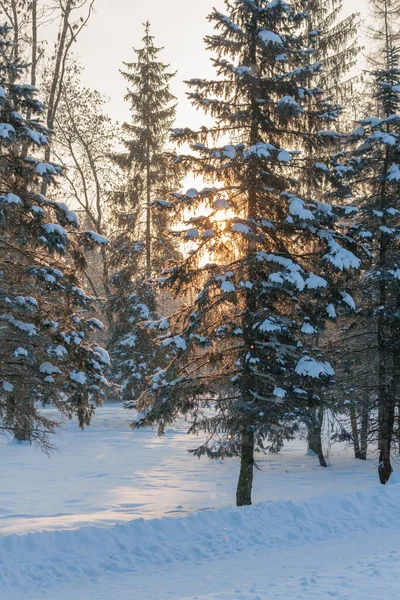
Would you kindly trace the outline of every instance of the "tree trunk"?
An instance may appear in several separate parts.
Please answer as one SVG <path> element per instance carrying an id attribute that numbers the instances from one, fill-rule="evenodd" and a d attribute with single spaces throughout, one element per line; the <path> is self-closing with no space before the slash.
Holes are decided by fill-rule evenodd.
<path id="1" fill-rule="evenodd" d="M 32 425 L 30 415 L 30 411 L 24 411 L 18 410 L 17 401 L 14 396 L 11 395 L 7 400 L 6 413 L 6 417 L 5 421 L 13 435 L 15 440 L 22 442 L 23 441 L 30 441 L 32 432 Z"/>
<path id="2" fill-rule="evenodd" d="M 395 413 L 395 375 L 394 370 L 395 356 L 393 352 L 393 342 L 397 340 L 390 337 L 388 325 L 390 321 L 386 313 L 387 300 L 391 298 L 387 288 L 388 282 L 383 278 L 379 285 L 379 304 L 381 308 L 379 313 L 377 337 L 379 362 L 379 416 L 378 435 L 379 457 L 378 474 L 381 485 L 387 483 L 393 471 L 391 464 L 391 452 Z M 387 175 L 392 160 L 390 148 L 386 146 L 385 158 L 383 166 L 380 188 L 380 207 L 382 211 L 388 208 L 386 199 Z M 387 233 L 383 232 L 380 234 L 378 270 L 382 267 L 383 271 L 387 268 L 390 243 Z M 389 49 L 392 47 L 389 21 L 388 2 L 385 0 L 384 7 L 385 15 L 386 51 L 386 69 L 391 70 Z M 392 346 L 392 353 L 390 354 L 389 344 Z M 386 128 L 389 134 L 389 127 L 387 123 Z"/>
<path id="3" fill-rule="evenodd" d="M 152 224 L 151 221 L 151 205 L 150 207 L 151 199 L 151 184 L 150 155 L 150 151 L 148 148 L 147 153 L 146 178 L 146 200 L 147 204 L 146 209 L 146 233 L 145 237 L 146 253 L 146 274 L 147 278 L 150 278 L 152 274 L 152 258 L 151 235 Z"/>
<path id="4" fill-rule="evenodd" d="M 38 56 L 38 37 L 37 14 L 37 6 L 38 0 L 32 0 L 31 8 L 32 18 L 32 28 L 31 32 L 32 36 L 31 49 L 31 73 L 30 82 L 33 87 L 36 87 L 36 79 Z M 27 140 L 23 146 L 23 151 L 25 155 L 28 153 L 29 144 Z M 32 114 L 30 108 L 27 109 L 26 118 L 28 122 L 31 118 Z"/>
<path id="5" fill-rule="evenodd" d="M 29 421 L 29 419 L 25 418 L 24 423 L 20 423 L 15 427 L 13 432 L 15 440 L 19 441 L 20 442 L 27 441 L 27 442 L 31 441 L 31 436 L 32 432 L 31 425 Z"/>
<path id="6" fill-rule="evenodd" d="M 396 422 L 397 428 L 397 449 L 399 456 L 400 454 L 400 405 L 398 405 L 397 408 L 397 424 Z"/>
<path id="7" fill-rule="evenodd" d="M 380 440 L 379 462 L 378 471 L 380 483 L 384 485 L 388 482 L 393 471 L 391 463 L 391 449 L 394 420 L 394 406 L 389 405 L 382 407 L 381 406 L 379 420 Z"/>
<path id="8" fill-rule="evenodd" d="M 394 424 L 394 430 L 396 430 L 399 455 L 400 453 L 400 407 L 399 402 L 400 380 L 400 327 L 398 321 L 393 325 L 392 334 L 392 340 L 394 340 L 393 349 L 393 379 L 392 386 L 393 402 L 396 407 L 397 405 L 397 421 L 395 426 Z M 400 315 L 400 292 L 397 296 L 396 311 Z"/>
<path id="9" fill-rule="evenodd" d="M 385 340 L 383 319 L 380 319 L 378 326 L 378 348 L 380 361 L 379 368 L 379 404 L 378 427 L 378 436 L 379 458 L 378 472 L 380 483 L 384 485 L 389 479 L 393 470 L 391 464 L 391 451 L 395 417 L 395 401 L 391 397 L 392 386 L 389 385 L 390 378 L 387 351 L 387 340 Z"/>
<path id="10" fill-rule="evenodd" d="M 389 342 L 391 341 L 387 336 L 387 324 L 382 310 L 378 320 L 379 387 L 378 439 L 379 459 L 378 472 L 380 483 L 384 485 L 387 483 L 393 471 L 391 464 L 391 452 L 395 415 L 395 398 L 392 397 L 394 380 L 393 371 L 393 361 L 389 365 Z M 386 282 L 381 282 L 380 287 L 380 306 L 386 306 Z M 381 241 L 381 256 L 385 257 L 386 243 Z"/>
<path id="11" fill-rule="evenodd" d="M 369 417 L 369 412 L 367 408 L 364 408 L 362 412 L 361 419 L 361 428 L 360 451 L 360 460 L 367 460 L 368 442 Z"/>
<path id="12" fill-rule="evenodd" d="M 247 415 L 244 411 L 241 417 L 241 464 L 236 496 L 237 506 L 252 505 L 252 490 L 254 471 L 254 429 Z M 244 350 L 245 354 L 254 352 L 253 339 L 253 319 L 257 309 L 257 305 L 254 294 L 246 287 L 244 318 Z M 247 218 L 251 220 L 257 218 L 257 164 L 252 158 L 248 163 Z M 260 109 L 258 104 L 256 86 L 251 88 L 251 115 L 249 137 L 249 147 L 254 146 L 259 140 L 259 126 L 258 113 Z M 252 30 L 250 35 L 249 64 L 257 64 L 257 19 L 253 15 Z M 242 380 L 242 392 L 244 397 L 251 403 L 251 397 L 248 391 L 252 386 L 252 373 L 249 368 Z M 247 259 L 257 251 L 257 239 L 249 237 L 247 244 Z M 257 280 L 257 268 L 251 260 L 247 267 L 249 281 Z"/>
<path id="13" fill-rule="evenodd" d="M 62 23 L 58 40 L 58 45 L 55 58 L 55 65 L 53 70 L 49 96 L 47 100 L 47 127 L 53 131 L 57 106 L 58 103 L 57 98 L 62 87 L 65 62 L 65 50 L 67 43 L 68 32 L 70 25 L 69 21 L 73 5 L 73 0 L 67 0 L 65 8 L 63 8 Z M 49 145 L 45 148 L 44 159 L 45 162 L 50 162 L 51 154 L 51 149 Z M 48 184 L 44 178 L 41 187 L 41 191 L 42 195 L 46 195 Z"/>
<path id="14" fill-rule="evenodd" d="M 323 424 L 324 410 L 322 406 L 313 409 L 313 418 L 308 430 L 308 446 L 309 450 L 313 451 L 318 457 L 319 461 L 321 467 L 328 467 L 324 456 L 322 444 L 322 428 Z"/>
<path id="15" fill-rule="evenodd" d="M 13 17 L 13 28 L 14 32 L 13 41 L 13 60 L 18 63 L 20 59 L 19 52 L 20 48 L 19 47 L 19 26 L 18 11 L 17 0 L 12 0 L 11 5 Z M 16 77 L 15 75 L 14 79 L 15 81 Z"/>
<path id="16" fill-rule="evenodd" d="M 350 410 L 350 418 L 353 442 L 355 458 L 360 460 L 361 456 L 360 445 L 358 429 L 357 416 L 355 407 L 351 405 Z"/>
<path id="17" fill-rule="evenodd" d="M 33 0 L 32 3 L 32 53 L 31 76 L 31 85 L 36 86 L 37 57 L 38 52 L 37 19 L 37 6 L 38 0 Z"/>
<path id="18" fill-rule="evenodd" d="M 242 428 L 241 449 L 241 459 L 240 472 L 237 489 L 236 498 L 236 502 L 237 506 L 246 506 L 252 504 L 252 490 L 254 471 L 254 432 L 252 427 L 248 423 L 244 423 Z"/>

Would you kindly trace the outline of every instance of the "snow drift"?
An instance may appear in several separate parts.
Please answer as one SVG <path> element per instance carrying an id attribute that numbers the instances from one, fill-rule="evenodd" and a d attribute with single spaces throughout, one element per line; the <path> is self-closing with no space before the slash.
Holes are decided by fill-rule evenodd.
<path id="1" fill-rule="evenodd" d="M 380 487 L 354 493 L 320 497 L 309 500 L 292 502 L 284 501 L 265 503 L 242 509 L 230 508 L 202 511 L 184 518 L 140 519 L 110 528 L 84 527 L 74 530 L 51 531 L 21 535 L 14 534 L 0 537 L 0 589 L 5 593 L 7 589 L 15 591 L 33 585 L 37 588 L 48 587 L 73 580 L 92 579 L 108 573 L 123 573 L 180 563 L 194 563 L 212 558 L 236 555 L 247 550 L 254 551 L 278 547 L 299 546 L 309 542 L 319 542 L 374 530 L 400 528 L 400 483 L 387 487 Z"/>

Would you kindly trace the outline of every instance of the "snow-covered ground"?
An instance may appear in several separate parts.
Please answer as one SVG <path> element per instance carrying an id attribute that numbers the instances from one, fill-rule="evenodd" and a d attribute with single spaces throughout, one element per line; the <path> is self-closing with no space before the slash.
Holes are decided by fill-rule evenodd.
<path id="1" fill-rule="evenodd" d="M 314 456 L 305 456 L 305 441 L 290 444 L 279 454 L 260 458 L 255 480 L 254 501 L 261 503 L 245 509 L 231 508 L 238 470 L 238 461 L 213 462 L 195 459 L 185 451 L 196 444 L 179 424 L 161 440 L 152 431 L 132 432 L 129 428 L 130 414 L 115 405 L 100 408 L 92 427 L 82 433 L 74 423 L 67 423 L 58 444 L 58 451 L 49 458 L 33 448 L 0 440 L 1 481 L 0 510 L 0 600 L 244 600 L 274 600 L 317 599 L 364 600 L 397 599 L 400 570 L 400 484 L 383 487 L 377 485 L 375 457 L 365 462 L 354 460 L 350 451 L 338 446 L 330 449 L 328 469 L 320 469 Z"/>
<path id="2" fill-rule="evenodd" d="M 29 532 L 92 525 L 104 525 L 125 522 L 138 517 L 149 518 L 187 514 L 200 509 L 224 507 L 234 503 L 238 468 L 238 460 L 214 461 L 192 457 L 187 450 L 196 446 L 199 439 L 187 436 L 183 425 L 168 430 L 165 438 L 160 438 L 151 430 L 133 432 L 128 426 L 134 415 L 118 406 L 108 405 L 98 410 L 91 427 L 82 432 L 74 422 L 67 422 L 60 437 L 54 438 L 58 450 L 49 457 L 31 446 L 7 443 L 0 437 L 0 467 L 2 480 L 7 482 L 0 495 L 0 534 Z M 306 456 L 306 442 L 299 441 L 287 445 L 278 455 L 260 456 L 254 484 L 254 502 L 311 498 L 318 495 L 354 491 L 377 485 L 376 462 L 374 458 L 366 462 L 353 460 L 351 450 L 333 446 L 328 457 L 331 465 L 329 469 L 320 469 L 316 457 Z M 48 416 L 57 417 L 55 413 L 47 411 Z"/>

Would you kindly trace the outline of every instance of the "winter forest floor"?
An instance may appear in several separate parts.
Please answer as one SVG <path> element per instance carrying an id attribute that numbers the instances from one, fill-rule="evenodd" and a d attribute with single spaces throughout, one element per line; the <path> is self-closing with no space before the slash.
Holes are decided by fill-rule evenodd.
<path id="1" fill-rule="evenodd" d="M 153 431 L 132 432 L 129 428 L 130 414 L 117 405 L 107 405 L 98 411 L 92 427 L 82 433 L 74 423 L 66 423 L 62 435 L 57 440 L 58 450 L 50 458 L 33 448 L 0 440 L 1 474 L 0 515 L 0 600 L 313 600 L 363 600 L 398 599 L 400 568 L 400 484 L 383 487 L 377 484 L 375 456 L 365 462 L 353 460 L 351 450 L 338 445 L 329 448 L 329 469 L 320 469 L 314 456 L 307 456 L 305 440 L 288 444 L 280 454 L 259 457 L 259 469 L 255 475 L 254 503 L 261 503 L 245 509 L 228 508 L 233 503 L 238 466 L 237 460 L 218 462 L 195 459 L 185 451 L 197 442 L 187 436 L 180 424 L 170 429 L 162 440 Z"/>

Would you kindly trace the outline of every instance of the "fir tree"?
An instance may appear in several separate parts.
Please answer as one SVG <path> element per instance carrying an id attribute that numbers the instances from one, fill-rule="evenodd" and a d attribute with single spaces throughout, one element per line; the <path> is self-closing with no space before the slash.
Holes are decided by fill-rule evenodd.
<path id="1" fill-rule="evenodd" d="M 137 325 L 144 320 L 154 320 L 157 316 L 157 298 L 151 278 L 163 269 L 166 263 L 178 259 L 177 244 L 168 232 L 168 215 L 158 209 L 161 199 L 178 186 L 181 178 L 181 169 L 164 151 L 170 129 L 176 114 L 175 98 L 170 91 L 169 85 L 174 73 L 169 72 L 168 67 L 157 58 L 162 49 L 156 47 L 147 21 L 142 49 L 136 50 L 137 62 L 125 63 L 126 70 L 123 74 L 130 86 L 126 99 L 130 104 L 132 121 L 123 125 L 125 152 L 116 156 L 115 160 L 126 176 L 126 189 L 115 198 L 114 217 L 118 233 L 113 242 L 111 264 L 117 270 L 111 281 L 113 291 L 111 309 L 115 316 L 112 346 L 117 381 L 122 384 L 122 398 L 131 401 L 143 387 L 146 373 L 156 361 L 157 350 L 148 331 Z"/>
<path id="2" fill-rule="evenodd" d="M 78 414 L 80 426 L 89 424 L 96 404 L 102 401 L 107 383 L 103 371 L 109 361 L 107 353 L 95 344 L 90 343 L 90 332 L 103 327 L 97 319 L 85 317 L 91 302 L 80 287 L 80 277 L 84 264 L 81 246 L 93 246 L 95 233 L 80 232 L 76 215 L 65 204 L 47 200 L 38 191 L 42 179 L 51 185 L 62 170 L 54 163 L 46 163 L 26 154 L 27 148 L 33 153 L 49 144 L 50 132 L 39 120 L 45 113 L 45 107 L 36 97 L 36 88 L 19 82 L 27 67 L 13 60 L 11 50 L 12 44 L 8 42 L 8 27 L 4 26 L 0 29 L 0 336 L 0 429 L 11 431 L 18 440 L 32 440 L 48 447 L 48 433 L 53 432 L 57 424 L 45 418 L 37 408 L 38 403 L 51 403 L 68 416 Z M 29 119 L 24 119 L 23 114 L 32 115 Z"/>
<path id="3" fill-rule="evenodd" d="M 356 12 L 343 19 L 341 17 L 343 6 L 343 0 L 315 0 L 309 3 L 308 9 L 310 13 L 310 18 L 308 24 L 308 31 L 318 60 L 324 64 L 319 77 L 319 84 L 327 94 L 333 94 L 337 101 L 346 101 L 353 92 L 354 77 L 349 75 L 352 68 L 356 65 L 360 49 L 358 38 L 359 16 Z"/>
<path id="4" fill-rule="evenodd" d="M 190 143 L 193 154 L 181 157 L 182 163 L 214 186 L 173 195 L 170 200 L 178 214 L 189 214 L 181 237 L 195 245 L 181 264 L 165 272 L 163 283 L 182 296 L 194 287 L 199 293 L 194 302 L 170 318 L 171 334 L 164 335 L 165 321 L 159 323 L 162 347 L 175 347 L 177 353 L 168 368 L 158 372 L 136 406 L 141 412 L 133 427 L 158 423 L 160 433 L 181 414 L 191 421 L 190 432 L 206 432 L 206 441 L 193 453 L 213 457 L 240 455 L 241 467 L 237 491 L 237 505 L 250 504 L 255 450 L 278 449 L 294 430 L 327 381 L 334 377 L 333 369 L 315 346 L 315 334 L 321 331 L 327 318 L 334 319 L 340 306 L 355 304 L 342 282 L 342 272 L 360 267 L 351 239 L 340 234 L 340 208 L 318 201 L 311 185 L 306 190 L 300 179 L 307 167 L 314 180 L 331 177 L 329 168 L 318 160 L 318 149 L 338 140 L 338 134 L 328 128 L 338 115 L 338 108 L 324 100 L 323 90 L 308 83 L 320 73 L 321 63 L 315 60 L 308 30 L 308 2 L 287 3 L 281 0 L 240 0 L 226 3 L 228 15 L 215 11 L 209 16 L 217 31 L 206 39 L 206 46 L 217 54 L 213 61 L 218 75 L 211 81 L 194 79 L 189 82 L 193 104 L 213 117 L 216 125 L 196 131 L 176 129 L 173 138 L 183 143 Z M 305 167 L 301 154 L 308 140 L 314 145 L 314 163 Z M 305 128 L 304 121 L 312 123 L 311 129 Z"/>
<path id="5" fill-rule="evenodd" d="M 343 7 L 342 0 L 314 0 L 307 5 L 310 16 L 307 23 L 307 30 L 313 52 L 314 59 L 320 61 L 322 66 L 318 74 L 311 74 L 306 86 L 319 86 L 325 91 L 325 95 L 320 95 L 319 110 L 323 110 L 325 104 L 328 111 L 333 112 L 338 99 L 346 101 L 353 89 L 354 82 L 353 78 L 346 80 L 351 69 L 355 64 L 359 51 L 357 36 L 358 22 L 358 15 L 353 14 L 342 21 L 340 17 Z M 321 400 L 310 407 L 305 419 L 308 430 L 308 449 L 317 455 L 321 466 L 326 467 L 327 463 L 323 453 L 322 438 L 324 411 L 327 401 L 325 396 L 323 404 Z M 311 136 L 306 138 L 303 150 L 303 159 L 306 164 L 302 170 L 302 179 L 306 194 L 313 194 L 314 199 L 323 200 L 326 189 L 325 185 L 314 186 L 313 166 L 315 162 L 315 146 Z M 330 164 L 330 157 L 331 147 L 327 146 L 324 153 L 319 150 L 319 158 L 322 167 Z M 315 119 L 311 118 L 303 121 L 306 133 L 313 134 L 317 133 Z M 332 120 L 332 126 L 338 130 L 340 126 L 339 121 L 343 121 L 341 106 L 336 106 L 335 116 Z M 309 97 L 308 102 L 308 110 L 312 115 L 312 107 L 316 100 Z M 337 140 L 338 151 L 343 140 L 338 135 Z M 304 60 L 309 60 L 307 55 Z"/>
<path id="6" fill-rule="evenodd" d="M 362 300 L 363 312 L 354 324 L 351 334 L 359 358 L 354 360 L 355 367 L 360 360 L 365 375 L 355 384 L 351 381 L 352 392 L 369 396 L 369 407 L 372 411 L 371 431 L 376 431 L 379 451 L 379 477 L 382 485 L 388 481 L 392 472 L 391 459 L 394 431 L 396 406 L 399 402 L 400 356 L 400 260 L 399 246 L 400 226 L 400 204 L 399 200 L 400 184 L 400 48 L 397 44 L 398 28 L 394 26 L 393 18 L 398 14 L 399 3 L 390 0 L 372 2 L 375 25 L 374 36 L 379 45 L 373 59 L 374 64 L 380 66 L 371 73 L 373 82 L 371 91 L 377 107 L 375 115 L 363 118 L 349 139 L 355 148 L 341 167 L 353 196 L 357 199 L 358 213 L 354 218 L 353 230 L 364 243 L 368 243 L 371 259 L 364 277 L 355 286 Z"/>

